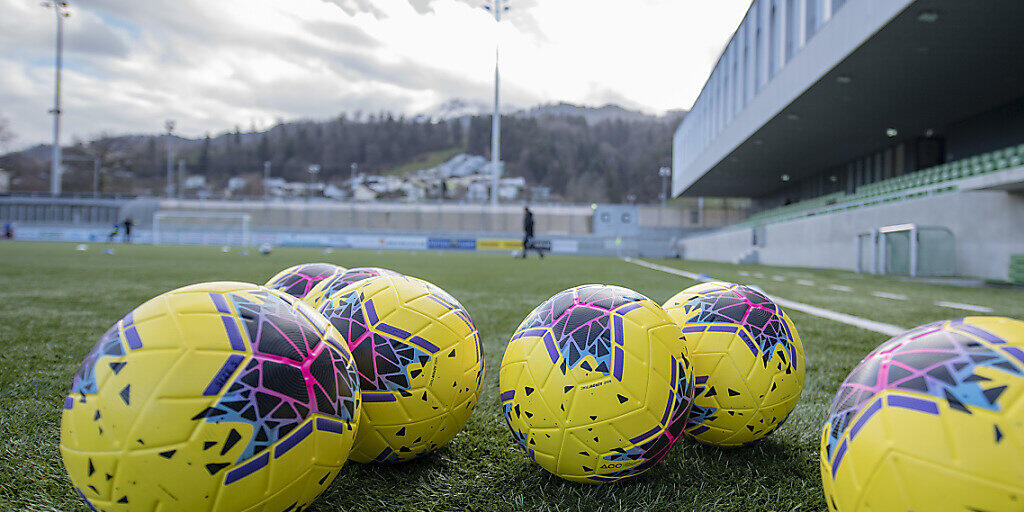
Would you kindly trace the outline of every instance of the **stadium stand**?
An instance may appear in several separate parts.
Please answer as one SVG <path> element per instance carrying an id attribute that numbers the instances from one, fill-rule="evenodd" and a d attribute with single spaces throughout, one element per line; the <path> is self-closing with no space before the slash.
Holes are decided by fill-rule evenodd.
<path id="1" fill-rule="evenodd" d="M 673 143 L 673 194 L 678 196 L 749 198 L 760 212 L 734 225 L 710 232 L 692 233 L 678 243 L 683 256 L 693 259 L 841 269 L 914 275 L 915 270 L 1005 281 L 1010 277 L 1012 255 L 1024 253 L 1024 61 L 1018 57 L 1024 36 L 1018 20 L 1024 18 L 1023 2 L 974 3 L 951 0 L 754 0 L 730 41 L 726 44 L 701 93 L 677 129 Z M 886 230 L 906 227 L 901 238 L 921 236 L 919 265 L 891 265 L 896 248 Z M 933 233 L 944 233 L 940 246 L 929 242 Z"/>
<path id="2" fill-rule="evenodd" d="M 838 192 L 791 204 L 762 211 L 737 224 L 737 228 L 752 227 L 814 215 L 819 215 L 865 207 L 883 203 L 957 191 L 959 181 L 969 177 L 992 173 L 1006 169 L 1021 167 L 1024 162 L 1024 143 L 1007 148 L 940 165 L 859 187 L 854 195 Z"/>

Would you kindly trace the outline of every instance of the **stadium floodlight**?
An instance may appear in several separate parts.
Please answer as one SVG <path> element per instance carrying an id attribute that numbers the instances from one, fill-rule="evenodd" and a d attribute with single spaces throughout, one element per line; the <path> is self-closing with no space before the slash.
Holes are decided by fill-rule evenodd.
<path id="1" fill-rule="evenodd" d="M 662 198 L 661 204 L 663 208 L 666 204 L 669 194 L 669 188 L 668 190 L 669 179 L 672 175 L 672 169 L 669 167 L 661 167 L 659 170 L 659 175 L 662 179 L 663 183 L 663 190 L 661 200 Z"/>
<path id="2" fill-rule="evenodd" d="M 70 16 L 67 1 L 45 1 L 40 4 L 47 9 L 53 8 L 56 19 L 55 56 L 55 74 L 54 103 L 53 108 L 48 112 L 54 115 L 51 169 L 51 195 L 56 196 L 61 194 L 62 162 L 62 152 L 60 144 L 61 86 L 63 33 L 63 21 Z"/>
<path id="3" fill-rule="evenodd" d="M 498 193 L 501 175 L 500 156 L 500 73 L 499 69 L 500 43 L 500 31 L 496 30 L 495 63 L 494 98 L 494 107 L 492 119 L 492 184 L 490 197 L 492 206 L 498 206 Z M 492 13 L 495 18 L 496 22 L 500 23 L 502 14 L 510 10 L 509 0 L 488 0 L 483 9 Z"/>
<path id="4" fill-rule="evenodd" d="M 313 192 L 313 181 L 315 176 L 320 172 L 321 168 L 320 164 L 310 164 L 307 169 L 309 173 L 309 184 L 308 189 L 307 200 L 311 199 Z"/>

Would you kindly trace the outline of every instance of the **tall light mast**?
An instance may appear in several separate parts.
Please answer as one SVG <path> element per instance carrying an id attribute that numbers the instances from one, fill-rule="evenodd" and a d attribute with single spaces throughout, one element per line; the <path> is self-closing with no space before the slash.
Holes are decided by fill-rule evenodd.
<path id="1" fill-rule="evenodd" d="M 54 107 L 48 112 L 54 115 L 51 167 L 51 184 L 50 191 L 52 196 L 58 196 L 61 192 L 62 167 L 62 152 L 60 142 L 60 120 L 61 110 L 60 101 L 62 61 L 63 31 L 63 20 L 71 15 L 67 10 L 69 4 L 64 1 L 47 1 L 40 4 L 45 8 L 52 8 L 56 18 Z"/>
<path id="2" fill-rule="evenodd" d="M 500 76 L 499 68 L 500 32 L 496 26 L 495 68 L 494 91 L 494 107 L 492 119 L 492 164 L 492 184 L 490 197 L 492 206 L 498 206 L 498 192 L 501 174 L 500 157 Z M 508 0 L 489 0 L 484 8 L 494 15 L 496 22 L 500 23 L 502 14 L 510 9 Z"/>
<path id="3" fill-rule="evenodd" d="M 165 141 L 166 161 L 166 169 L 167 177 L 165 194 L 168 199 L 172 198 L 175 192 L 174 177 L 174 163 L 173 148 L 172 144 L 173 140 L 173 132 L 176 124 L 174 120 L 165 120 L 166 137 Z"/>

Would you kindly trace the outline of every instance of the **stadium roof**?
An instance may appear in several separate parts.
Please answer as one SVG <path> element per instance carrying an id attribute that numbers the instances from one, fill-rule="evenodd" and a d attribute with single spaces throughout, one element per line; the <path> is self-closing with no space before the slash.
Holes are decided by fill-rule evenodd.
<path id="1" fill-rule="evenodd" d="M 891 143 L 887 130 L 895 127 L 899 139 L 923 136 L 929 128 L 941 132 L 941 127 L 1012 101 L 1024 94 L 1024 2 L 965 2 L 958 0 L 921 0 L 912 3 L 843 57 L 832 56 L 833 67 L 820 66 L 828 61 L 827 52 L 842 44 L 847 24 L 859 23 L 857 8 L 870 10 L 877 1 L 853 0 L 813 37 L 772 79 L 685 169 L 677 168 L 673 191 L 677 195 L 760 197 L 782 188 L 781 175 L 788 174 L 793 181 L 858 158 Z M 807 72 L 816 74 L 800 92 L 795 86 Z M 774 100 L 776 105 L 767 109 L 756 103 Z M 796 95 L 788 105 L 776 99 Z"/>

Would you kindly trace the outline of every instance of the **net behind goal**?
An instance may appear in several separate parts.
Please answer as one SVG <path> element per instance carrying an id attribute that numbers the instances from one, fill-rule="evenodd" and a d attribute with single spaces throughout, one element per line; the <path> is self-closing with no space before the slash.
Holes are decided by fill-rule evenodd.
<path id="1" fill-rule="evenodd" d="M 191 212 L 158 212 L 154 214 L 153 229 L 153 244 L 210 245 L 251 246 L 250 215 L 240 213 Z"/>

